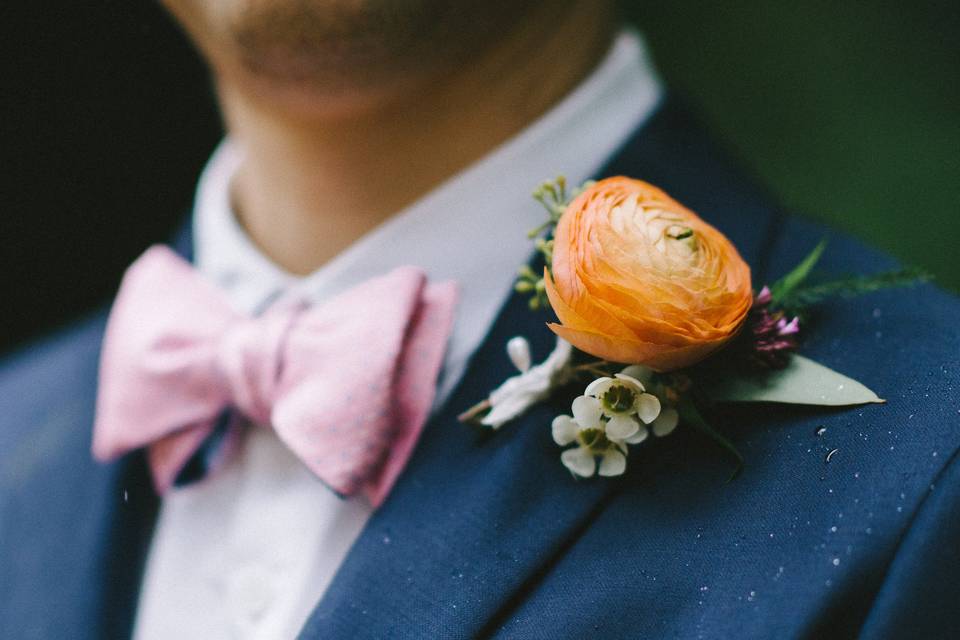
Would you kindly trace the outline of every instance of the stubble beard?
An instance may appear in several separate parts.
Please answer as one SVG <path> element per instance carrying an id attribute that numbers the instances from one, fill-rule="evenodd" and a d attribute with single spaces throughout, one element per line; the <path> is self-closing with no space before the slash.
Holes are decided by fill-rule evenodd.
<path id="1" fill-rule="evenodd" d="M 450 0 L 361 0 L 327 3 L 310 0 L 247 0 L 226 21 L 225 36 L 242 70 L 254 79 L 273 86 L 329 95 L 361 92 L 410 82 L 454 70 L 496 40 L 503 37 L 535 7 L 543 4 L 545 0 L 491 0 L 467 3 Z"/>

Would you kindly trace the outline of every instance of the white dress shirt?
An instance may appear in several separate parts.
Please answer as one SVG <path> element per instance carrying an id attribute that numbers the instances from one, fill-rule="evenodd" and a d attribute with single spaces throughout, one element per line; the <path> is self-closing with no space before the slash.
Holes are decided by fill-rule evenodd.
<path id="1" fill-rule="evenodd" d="M 228 139 L 214 153 L 199 182 L 194 214 L 194 242 L 197 267 L 242 311 L 256 314 L 278 295 L 296 288 L 318 301 L 404 263 L 421 266 L 433 280 L 456 279 L 461 297 L 438 391 L 438 404 L 450 393 L 512 288 L 517 270 L 533 252 L 525 233 L 542 222 L 545 214 L 529 194 L 541 181 L 563 174 L 572 185 L 590 178 L 648 116 L 660 98 L 661 88 L 638 34 L 622 32 L 601 64 L 571 93 L 521 133 L 358 240 L 329 263 L 305 278 L 290 276 L 263 256 L 246 236 L 230 209 L 229 184 L 243 157 Z M 251 427 L 235 455 L 214 474 L 190 486 L 175 489 L 164 498 L 148 558 L 137 613 L 135 636 L 142 639 L 294 638 L 373 512 L 363 499 L 342 500 L 322 485 L 268 429 Z"/>

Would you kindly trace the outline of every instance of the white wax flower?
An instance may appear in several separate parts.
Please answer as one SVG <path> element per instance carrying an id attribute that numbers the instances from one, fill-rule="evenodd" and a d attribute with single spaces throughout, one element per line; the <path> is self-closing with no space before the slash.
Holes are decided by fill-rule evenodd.
<path id="1" fill-rule="evenodd" d="M 603 476 L 615 476 L 625 473 L 628 445 L 639 444 L 649 436 L 647 424 L 656 436 L 668 435 L 677 425 L 679 416 L 674 408 L 663 409 L 659 398 L 646 390 L 645 384 L 650 382 L 653 372 L 645 367 L 634 365 L 611 377 L 601 377 L 590 383 L 582 395 L 574 399 L 571 408 L 572 415 L 557 415 L 552 424 L 553 439 L 559 446 L 578 445 L 561 452 L 561 462 L 575 475 L 588 478 L 596 473 Z"/>

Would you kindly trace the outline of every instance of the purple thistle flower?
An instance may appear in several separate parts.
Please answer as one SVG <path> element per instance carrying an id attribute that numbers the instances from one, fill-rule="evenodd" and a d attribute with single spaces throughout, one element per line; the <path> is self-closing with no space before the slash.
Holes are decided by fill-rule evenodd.
<path id="1" fill-rule="evenodd" d="M 788 320 L 783 311 L 771 311 L 769 307 L 772 297 L 769 288 L 765 286 L 756 296 L 748 320 L 748 327 L 750 342 L 749 359 L 763 368 L 783 369 L 788 364 L 790 354 L 798 349 L 798 339 L 800 324 L 798 316 Z"/>
<path id="2" fill-rule="evenodd" d="M 772 300 L 772 294 L 768 286 L 765 285 L 761 290 L 756 296 L 754 302 L 754 306 L 761 305 L 765 306 L 769 304 Z"/>
<path id="3" fill-rule="evenodd" d="M 799 317 L 794 317 L 791 321 L 787 322 L 785 318 L 781 317 L 777 322 L 776 327 L 780 336 L 793 335 L 799 333 Z"/>

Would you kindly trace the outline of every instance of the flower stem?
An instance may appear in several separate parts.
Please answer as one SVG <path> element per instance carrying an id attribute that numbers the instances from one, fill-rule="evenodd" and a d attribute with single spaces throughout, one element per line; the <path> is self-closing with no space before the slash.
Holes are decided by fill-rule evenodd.
<path id="1" fill-rule="evenodd" d="M 722 447 L 735 458 L 738 464 L 726 482 L 732 481 L 741 473 L 744 466 L 744 459 L 733 443 L 713 428 L 709 424 L 702 415 L 689 395 L 684 395 L 681 399 L 677 408 L 682 421 L 688 424 L 710 438 Z"/>
<path id="2" fill-rule="evenodd" d="M 605 368 L 610 366 L 610 362 L 603 360 L 596 361 L 585 363 L 572 367 L 572 371 L 577 372 L 586 372 L 603 376 L 609 375 Z"/>
<path id="3" fill-rule="evenodd" d="M 488 398 L 474 405 L 458 416 L 458 421 L 462 423 L 479 423 L 478 419 L 491 408 L 491 404 Z"/>

